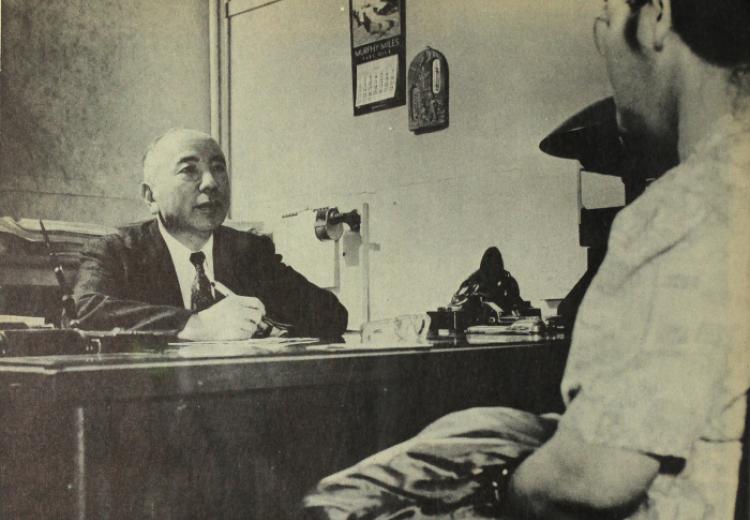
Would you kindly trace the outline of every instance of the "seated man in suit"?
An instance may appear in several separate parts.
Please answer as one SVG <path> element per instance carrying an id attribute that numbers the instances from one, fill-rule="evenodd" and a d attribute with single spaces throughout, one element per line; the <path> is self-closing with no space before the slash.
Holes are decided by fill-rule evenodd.
<path id="1" fill-rule="evenodd" d="M 122 228 L 117 234 L 92 242 L 83 252 L 74 292 L 80 326 L 85 329 L 174 330 L 182 340 L 222 340 L 243 339 L 273 332 L 276 326 L 298 336 L 339 337 L 347 326 L 347 311 L 332 293 L 317 287 L 280 260 L 269 237 L 237 231 L 222 225 L 229 207 L 230 187 L 225 157 L 218 144 L 207 134 L 187 129 L 173 129 L 153 141 L 144 155 L 142 195 L 154 218 L 146 222 Z"/>
<path id="2" fill-rule="evenodd" d="M 750 3 L 746 0 L 605 0 L 601 14 L 594 21 L 594 34 L 613 86 L 621 130 L 645 138 L 657 153 L 679 152 L 680 163 L 651 184 L 643 194 L 618 214 L 611 229 L 607 255 L 585 295 L 577 317 L 562 387 L 566 409 L 561 419 L 504 408 L 480 408 L 456 412 L 434 422 L 415 437 L 323 480 L 305 500 L 311 516 L 330 519 L 465 518 L 732 520 L 737 492 L 747 393 L 750 386 L 750 319 L 750 242 L 747 229 L 750 222 Z"/>

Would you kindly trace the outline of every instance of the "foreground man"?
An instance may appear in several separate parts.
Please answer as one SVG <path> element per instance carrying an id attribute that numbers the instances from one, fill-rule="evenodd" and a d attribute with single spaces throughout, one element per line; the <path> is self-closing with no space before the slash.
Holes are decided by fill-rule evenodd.
<path id="1" fill-rule="evenodd" d="M 317 287 L 282 262 L 269 238 L 221 226 L 229 209 L 230 189 L 226 161 L 220 147 L 210 136 L 193 130 L 173 129 L 155 140 L 144 155 L 142 195 L 155 218 L 144 223 L 122 228 L 119 233 L 92 243 L 84 250 L 74 292 L 80 326 L 87 329 L 174 330 L 182 340 L 230 340 L 286 331 L 294 335 L 337 337 L 345 331 L 348 313 L 333 294 Z"/>
<path id="2" fill-rule="evenodd" d="M 606 59 L 622 129 L 648 142 L 654 152 L 678 149 L 681 163 L 653 183 L 644 194 L 619 214 L 612 229 L 607 255 L 580 308 L 562 389 L 567 410 L 559 420 L 501 408 L 474 409 L 452 414 L 435 422 L 416 437 L 323 480 L 305 502 L 311 517 L 344 519 L 491 518 L 729 520 L 733 518 L 750 368 L 748 363 L 750 290 L 750 93 L 750 5 L 746 0 L 609 0 L 595 23 L 596 44 Z"/>

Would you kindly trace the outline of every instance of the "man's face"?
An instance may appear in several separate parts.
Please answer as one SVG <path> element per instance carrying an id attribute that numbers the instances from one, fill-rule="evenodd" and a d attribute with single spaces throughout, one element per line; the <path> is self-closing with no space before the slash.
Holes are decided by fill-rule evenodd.
<path id="1" fill-rule="evenodd" d="M 639 8 L 631 7 L 626 0 L 605 0 L 600 20 L 605 20 L 597 28 L 598 43 L 606 61 L 608 75 L 613 88 L 619 126 L 623 132 L 662 144 L 671 143 L 674 139 L 676 109 L 673 96 L 669 61 L 662 52 L 654 49 L 654 35 L 657 16 L 656 7 L 649 2 Z"/>
<path id="2" fill-rule="evenodd" d="M 194 237 L 207 238 L 225 219 L 229 206 L 230 188 L 225 158 L 218 144 L 211 138 L 197 132 L 184 131 L 168 135 L 157 144 L 147 161 L 151 161 L 151 178 L 146 180 L 146 198 L 152 212 L 160 214 L 167 229 L 174 235 L 189 235 Z"/>

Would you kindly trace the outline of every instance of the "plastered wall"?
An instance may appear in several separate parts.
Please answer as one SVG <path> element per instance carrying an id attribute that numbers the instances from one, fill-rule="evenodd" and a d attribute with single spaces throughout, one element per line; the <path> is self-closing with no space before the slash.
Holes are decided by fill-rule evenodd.
<path id="1" fill-rule="evenodd" d="M 430 310 L 447 303 L 461 281 L 478 267 L 482 252 L 491 245 L 499 246 L 526 299 L 561 298 L 585 271 L 585 251 L 578 246 L 575 163 L 546 156 L 538 150 L 538 141 L 570 115 L 609 92 L 604 65 L 593 46 L 591 24 L 601 5 L 577 0 L 407 0 L 407 63 L 428 44 L 446 55 L 450 69 L 450 128 L 418 136 L 409 132 L 406 106 L 357 117 L 352 115 L 348 17 L 348 1 L 318 0 L 314 9 L 299 10 L 297 0 L 283 0 L 240 17 L 233 23 L 232 152 L 234 184 L 233 217 L 267 223 L 270 232 L 280 216 L 306 208 L 337 206 L 344 211 L 370 205 L 370 298 L 372 319 Z M 338 294 L 350 311 L 350 327 L 356 328 L 363 319 L 361 265 L 344 256 L 353 252 L 338 248 Z M 588 181 L 586 197 L 601 205 L 621 202 L 621 183 Z M 298 260 L 294 265 L 305 273 L 317 269 Z M 310 255 L 310 262 L 320 262 L 320 255 Z"/>
<path id="2" fill-rule="evenodd" d="M 209 131 L 208 2 L 201 0 L 2 0 L 2 69 L 0 81 L 0 215 L 96 222 L 114 224 L 146 217 L 145 205 L 139 201 L 140 158 L 146 145 L 155 135 L 172 126 L 187 126 Z"/>
<path id="3" fill-rule="evenodd" d="M 406 106 L 354 118 L 352 114 L 347 1 L 343 0 L 284 0 L 257 11 L 259 18 L 242 18 L 232 34 L 244 47 L 232 57 L 232 124 L 243 123 L 232 136 L 233 219 L 264 223 L 272 233 L 280 215 L 303 208 L 337 205 L 343 210 L 370 206 L 370 306 L 372 319 L 431 309 L 445 304 L 462 279 L 477 267 L 484 249 L 499 246 L 526 299 L 562 297 L 585 269 L 585 252 L 578 246 L 575 163 L 547 157 L 536 148 L 540 139 L 572 113 L 609 93 L 604 68 L 591 42 L 591 23 L 600 5 L 576 0 L 407 0 L 407 62 L 428 44 L 444 53 L 450 65 L 451 125 L 444 131 L 418 136 L 408 132 Z M 0 214 L 118 224 L 147 216 L 138 196 L 141 152 L 153 136 L 174 125 L 209 130 L 208 2 L 201 0 L 63 0 L 2 0 L 2 71 L 0 75 Z M 350 328 L 362 322 L 362 251 L 353 239 L 335 249 L 335 291 L 350 310 Z M 588 194 L 599 206 L 620 202 L 618 182 L 587 181 Z M 303 272 L 311 272 L 320 254 L 294 263 Z M 262 88 L 267 78 L 281 82 L 283 88 Z"/>

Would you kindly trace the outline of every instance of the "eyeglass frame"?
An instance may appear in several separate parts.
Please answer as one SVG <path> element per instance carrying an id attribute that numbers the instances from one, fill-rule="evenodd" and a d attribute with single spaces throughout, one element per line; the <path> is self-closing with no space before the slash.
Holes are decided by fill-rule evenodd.
<path id="1" fill-rule="evenodd" d="M 596 51 L 601 56 L 605 55 L 604 47 L 600 40 L 600 31 L 599 29 L 600 23 L 604 23 L 608 29 L 610 24 L 610 20 L 606 17 L 602 15 L 599 15 L 594 18 L 593 29 L 593 38 Z"/>

